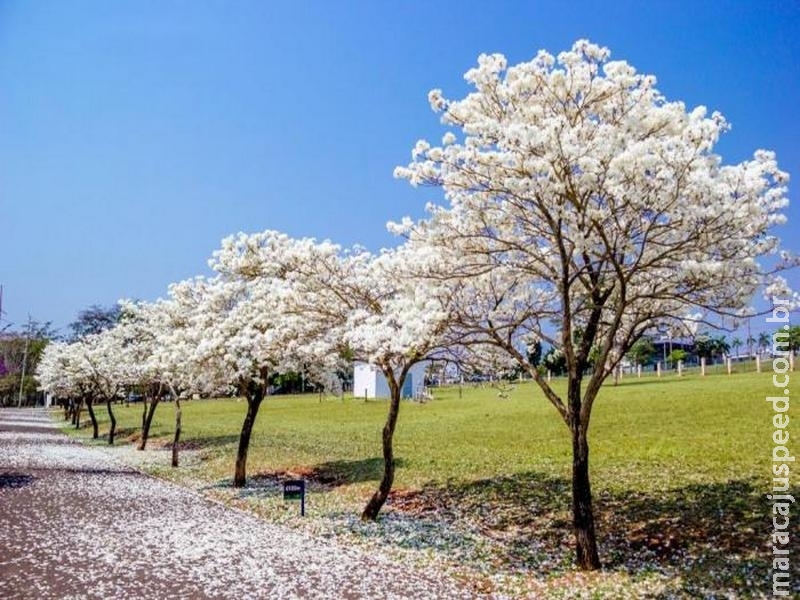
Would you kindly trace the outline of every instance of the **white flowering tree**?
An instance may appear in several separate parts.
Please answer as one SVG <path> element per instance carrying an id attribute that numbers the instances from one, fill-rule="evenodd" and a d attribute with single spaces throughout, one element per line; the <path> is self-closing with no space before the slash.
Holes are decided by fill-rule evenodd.
<path id="1" fill-rule="evenodd" d="M 246 462 L 252 430 L 261 404 L 267 393 L 270 374 L 289 371 L 305 372 L 327 381 L 323 374 L 336 367 L 335 357 L 321 348 L 317 323 L 289 308 L 289 300 L 295 292 L 288 277 L 300 263 L 306 260 L 311 243 L 307 240 L 295 240 L 277 232 L 269 231 L 250 235 L 242 234 L 224 239 L 220 249 L 214 253 L 210 266 L 219 274 L 207 304 L 214 323 L 206 332 L 197 349 L 198 361 L 207 370 L 216 374 L 218 380 L 234 386 L 247 398 L 248 407 L 241 431 L 234 475 L 234 486 L 244 486 L 246 478 Z"/>
<path id="2" fill-rule="evenodd" d="M 318 351 L 344 356 L 375 365 L 386 379 L 390 393 L 387 418 L 382 431 L 383 474 L 379 485 L 362 512 L 362 519 L 375 520 L 391 492 L 395 474 L 394 436 L 399 414 L 402 390 L 409 371 L 416 364 L 435 355 L 440 349 L 447 322 L 447 290 L 432 280 L 417 278 L 417 271 L 426 268 L 431 258 L 427 248 L 404 246 L 376 256 L 358 248 L 346 251 L 327 242 L 319 244 L 304 240 L 305 258 L 294 265 L 287 276 L 293 292 L 286 301 L 290 312 L 298 314 L 303 320 L 315 324 L 305 339 L 314 341 L 319 347 Z"/>
<path id="3" fill-rule="evenodd" d="M 253 304 L 258 311 L 247 319 L 249 323 L 278 314 L 282 315 L 278 326 L 285 330 L 277 346 L 283 349 L 283 356 L 306 365 L 317 365 L 317 372 L 329 373 L 335 370 L 344 356 L 376 365 L 386 377 L 391 394 L 388 416 L 382 435 L 384 473 L 379 487 L 364 509 L 362 519 L 375 519 L 386 500 L 393 484 L 395 469 L 393 438 L 399 412 L 401 391 L 410 368 L 430 355 L 435 349 L 446 320 L 436 286 L 431 281 L 412 280 L 410 266 L 425 264 L 427 248 L 403 248 L 376 256 L 357 248 L 346 252 L 335 244 L 307 239 L 295 240 L 273 230 L 250 235 L 243 234 L 226 239 L 211 265 L 227 278 L 247 281 L 249 289 L 266 281 L 273 289 L 266 294 L 274 302 L 280 297 L 279 308 L 265 311 L 262 304 Z"/>
<path id="4" fill-rule="evenodd" d="M 410 165 L 395 170 L 412 184 L 442 187 L 449 205 L 432 209 L 431 219 L 415 225 L 407 221 L 397 226 L 416 242 L 438 250 L 443 260 L 442 277 L 458 277 L 459 299 L 454 326 L 469 345 L 499 347 L 528 371 L 564 421 L 572 438 L 572 514 L 578 566 L 585 569 L 600 568 L 589 474 L 589 427 L 592 408 L 601 385 L 642 334 L 665 322 L 677 325 L 687 313 L 734 315 L 746 305 L 760 286 L 781 287 L 771 276 L 793 260 L 778 253 L 779 244 L 770 227 L 783 223 L 787 175 L 778 169 L 774 153 L 758 150 L 752 160 L 725 166 L 713 148 L 728 125 L 720 114 L 667 100 L 656 90 L 654 76 L 639 74 L 626 62 L 609 60 L 609 50 L 582 40 L 555 57 L 542 50 L 532 61 L 509 67 L 503 55 L 482 55 L 465 77 L 474 90 L 461 100 L 449 100 L 437 89 L 429 94 L 430 103 L 449 129 L 439 146 L 418 142 Z M 557 393 L 528 360 L 523 341 L 544 340 L 564 354 L 569 381 L 565 397 Z"/>
<path id="5" fill-rule="evenodd" d="M 124 328 L 118 325 L 113 328 L 94 334 L 86 335 L 76 343 L 80 357 L 88 372 L 88 380 L 92 383 L 89 398 L 98 397 L 105 402 L 110 421 L 108 442 L 113 445 L 116 431 L 116 418 L 111 404 L 120 398 L 125 389 L 135 379 L 135 365 L 130 346 L 126 341 Z"/>
<path id="6" fill-rule="evenodd" d="M 76 428 L 80 427 L 80 417 L 82 406 L 86 405 L 92 426 L 94 440 L 98 437 L 98 424 L 94 409 L 94 400 L 99 397 L 95 382 L 95 373 L 90 362 L 86 358 L 88 347 L 85 339 L 79 339 L 71 343 L 58 342 L 49 345 L 43 354 L 41 363 L 36 371 L 40 389 L 63 399 L 68 403 L 65 407 L 67 418 L 71 417 Z"/>
<path id="7" fill-rule="evenodd" d="M 119 303 L 119 322 L 117 326 L 122 332 L 130 361 L 130 385 L 144 390 L 142 405 L 142 427 L 138 450 L 144 450 L 149 436 L 150 426 L 164 386 L 159 370 L 155 368 L 156 345 L 160 328 L 165 324 L 159 319 L 164 301 L 153 303 L 122 300 Z"/>
<path id="8" fill-rule="evenodd" d="M 418 280 L 414 273 L 425 263 L 426 255 L 409 247 L 402 247 L 376 256 L 361 251 L 339 257 L 326 264 L 316 260 L 312 265 L 317 269 L 318 277 L 313 276 L 308 280 L 317 287 L 317 294 L 304 294 L 305 298 L 316 297 L 315 305 L 327 309 L 320 317 L 328 324 L 330 334 L 343 343 L 347 353 L 356 360 L 370 363 L 378 367 L 388 383 L 390 394 L 387 418 L 382 431 L 383 474 L 378 487 L 362 511 L 362 520 L 376 519 L 392 488 L 395 472 L 393 441 L 399 414 L 402 390 L 409 371 L 415 364 L 435 356 L 441 347 L 448 316 L 445 292 L 431 281 Z M 306 311 L 313 312 L 315 306 L 309 305 Z"/>
<path id="9" fill-rule="evenodd" d="M 228 394 L 232 388 L 204 364 L 198 350 L 202 341 L 212 330 L 220 313 L 211 311 L 212 291 L 217 283 L 214 279 L 196 277 L 169 285 L 168 299 L 160 299 L 153 303 L 121 301 L 120 322 L 119 327 L 124 329 L 124 337 L 131 365 L 131 382 L 147 390 L 146 399 L 150 400 L 143 403 L 142 432 L 138 449 L 145 449 L 154 415 L 162 397 L 168 393 L 173 397 L 175 410 L 175 427 L 172 445 L 172 467 L 178 467 L 179 447 L 182 425 L 181 398 L 189 394 L 215 395 Z"/>
<path id="10" fill-rule="evenodd" d="M 69 419 L 70 415 L 76 420 L 76 411 L 71 410 L 76 399 L 82 399 L 85 395 L 84 391 L 88 385 L 88 379 L 79 377 L 75 370 L 76 363 L 75 356 L 75 345 L 62 342 L 51 342 L 44 350 L 40 361 L 36 368 L 35 374 L 40 389 L 51 395 L 64 403 L 65 419 Z M 97 423 L 93 416 L 93 437 L 98 438 Z"/>
<path id="11" fill-rule="evenodd" d="M 163 395 L 169 393 L 178 398 L 179 391 L 192 390 L 192 355 L 189 349 L 194 349 L 198 342 L 197 333 L 189 328 L 189 316 L 197 304 L 197 290 L 204 283 L 202 277 L 198 280 L 189 280 L 170 286 L 168 300 L 160 299 L 153 303 L 120 301 L 120 322 L 118 326 L 123 329 L 129 356 L 131 360 L 131 379 L 134 384 L 146 391 L 143 401 L 142 428 L 138 449 L 145 450 L 155 412 Z M 179 427 L 179 403 L 176 403 L 176 439 L 180 436 Z M 177 459 L 177 439 L 173 445 L 174 454 Z"/>
<path id="12" fill-rule="evenodd" d="M 195 394 L 206 396 L 229 394 L 233 389 L 225 376 L 214 369 L 218 364 L 203 365 L 203 356 L 197 351 L 204 339 L 212 335 L 221 315 L 227 310 L 226 300 L 216 278 L 208 278 L 199 276 L 172 284 L 168 287 L 168 299 L 156 301 L 149 314 L 150 326 L 155 336 L 152 353 L 147 365 L 151 377 L 160 382 L 176 396 Z"/>

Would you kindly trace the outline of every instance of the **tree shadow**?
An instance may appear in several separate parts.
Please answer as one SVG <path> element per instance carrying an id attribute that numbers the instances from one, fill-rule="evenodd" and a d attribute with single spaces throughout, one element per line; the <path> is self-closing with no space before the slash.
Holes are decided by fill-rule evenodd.
<path id="1" fill-rule="evenodd" d="M 48 486 L 47 475 L 80 475 L 106 477 L 111 476 L 122 478 L 140 478 L 141 474 L 132 468 L 124 467 L 117 469 L 101 467 L 72 467 L 68 468 L 60 467 L 49 467 L 47 468 L 37 467 L 36 472 L 40 474 L 40 478 L 27 473 L 21 473 L 15 471 L 0 473 L 0 490 L 5 489 L 16 489 L 32 485 L 38 480 Z"/>
<path id="2" fill-rule="evenodd" d="M 138 432 L 140 434 L 142 429 L 135 427 L 118 427 L 115 431 L 115 438 L 118 439 L 129 438 Z M 108 432 L 106 430 L 105 435 L 107 436 Z"/>
<path id="3" fill-rule="evenodd" d="M 678 384 L 683 383 L 698 383 L 690 377 L 678 377 L 675 372 L 668 372 L 660 378 L 651 373 L 646 374 L 639 378 L 634 375 L 627 375 L 616 385 L 611 381 L 607 381 L 603 386 L 608 388 L 634 386 L 653 385 L 657 384 L 674 383 Z"/>
<path id="4" fill-rule="evenodd" d="M 230 446 L 237 447 L 240 437 L 238 434 L 231 434 L 229 435 L 207 436 L 191 440 L 192 445 L 198 449 L 222 447 L 223 446 Z M 168 434 L 172 436 L 173 432 Z M 171 445 L 171 438 L 169 442 Z"/>
<path id="5" fill-rule="evenodd" d="M 300 465 L 285 469 L 257 473 L 253 476 L 253 480 L 267 480 L 302 479 L 322 487 L 333 488 L 356 483 L 363 483 L 373 481 L 378 481 L 383 477 L 384 462 L 383 458 L 375 457 L 366 459 L 330 461 L 311 466 Z M 396 468 L 402 468 L 405 464 L 404 459 L 398 458 L 395 461 Z"/>
<path id="6" fill-rule="evenodd" d="M 196 438 L 181 438 L 179 445 L 179 450 L 211 450 L 217 448 L 228 446 L 238 447 L 239 435 L 233 435 L 227 435 L 211 436 Z M 147 447 L 149 449 L 162 450 L 171 449 L 173 443 L 174 431 L 167 431 L 156 434 L 152 433 L 148 436 Z M 132 443 L 138 444 L 141 440 L 141 429 L 125 430 L 130 433 L 126 436 L 126 440 Z"/>
<path id="7" fill-rule="evenodd" d="M 10 472 L 6 473 L 0 473 L 0 489 L 18 489 L 33 484 L 35 479 L 32 475 L 15 472 Z"/>
<path id="8" fill-rule="evenodd" d="M 281 490 L 283 482 L 288 479 L 304 479 L 307 483 L 309 491 L 314 490 L 323 491 L 350 484 L 378 481 L 382 478 L 384 462 L 381 457 L 367 459 L 332 461 L 311 466 L 299 465 L 284 469 L 257 472 L 248 477 L 246 486 L 238 493 L 240 497 L 267 496 Z M 232 479 L 227 478 L 210 485 L 209 489 L 232 488 Z M 397 469 L 406 464 L 402 458 L 395 459 Z"/>
<path id="9" fill-rule="evenodd" d="M 636 577 L 655 570 L 671 572 L 671 579 L 685 591 L 703 594 L 702 590 L 719 589 L 735 592 L 749 586 L 770 586 L 771 553 L 768 546 L 772 530 L 771 505 L 765 497 L 768 490 L 760 480 L 741 479 L 717 483 L 693 484 L 660 491 L 629 490 L 618 492 L 603 490 L 595 494 L 595 509 L 601 557 L 606 570 L 624 572 Z M 568 479 L 529 472 L 507 477 L 464 483 L 431 484 L 415 491 L 396 491 L 391 496 L 389 505 L 393 510 L 410 516 L 443 520 L 452 526 L 474 532 L 491 541 L 493 556 L 513 570 L 544 573 L 572 568 L 574 544 L 571 527 L 571 485 Z M 790 540 L 800 535 L 800 519 L 791 521 Z M 787 493 L 800 497 L 800 489 L 796 488 Z"/>

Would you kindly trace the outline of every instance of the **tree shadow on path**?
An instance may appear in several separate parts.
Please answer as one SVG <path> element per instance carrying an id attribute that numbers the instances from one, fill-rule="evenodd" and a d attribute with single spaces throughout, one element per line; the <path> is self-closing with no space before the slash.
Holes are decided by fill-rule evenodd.
<path id="1" fill-rule="evenodd" d="M 0 473 L 0 490 L 5 489 L 15 489 L 24 487 L 32 484 L 35 479 L 32 475 L 23 473 L 13 472 L 8 472 L 6 473 Z"/>

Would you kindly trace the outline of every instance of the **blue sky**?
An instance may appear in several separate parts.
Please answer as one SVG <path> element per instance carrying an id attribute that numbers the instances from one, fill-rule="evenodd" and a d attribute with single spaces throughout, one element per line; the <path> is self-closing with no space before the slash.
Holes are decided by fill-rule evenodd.
<path id="1" fill-rule="evenodd" d="M 29 315 L 64 328 L 81 309 L 96 303 L 108 305 L 123 297 L 155 300 L 174 281 L 206 272 L 205 262 L 225 234 L 269 228 L 376 249 L 396 243 L 384 228 L 386 220 L 422 215 L 425 201 L 441 201 L 440 191 L 414 189 L 391 176 L 394 166 L 408 162 L 412 145 L 420 137 L 440 139 L 442 131 L 425 98 L 435 86 L 456 98 L 468 90 L 462 78 L 481 52 L 503 52 L 513 64 L 530 58 L 542 47 L 555 54 L 582 37 L 610 47 L 612 55 L 658 77 L 660 90 L 670 99 L 721 111 L 734 126 L 717 148 L 727 164 L 747 159 L 757 147 L 776 150 L 782 168 L 794 176 L 789 195 L 796 199 L 800 178 L 800 3 L 794 2 L 369 2 L 21 1 L 0 0 L 0 282 L 4 287 L 4 321 L 19 329 Z M 799 251 L 800 200 L 789 209 L 789 224 L 778 232 L 791 250 Z"/>

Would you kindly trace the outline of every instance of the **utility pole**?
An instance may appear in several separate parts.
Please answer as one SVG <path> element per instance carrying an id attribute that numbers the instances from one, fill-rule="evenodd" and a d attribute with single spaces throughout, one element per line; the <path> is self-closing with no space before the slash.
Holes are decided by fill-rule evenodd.
<path id="1" fill-rule="evenodd" d="M 0 284 L 0 335 L 7 329 L 11 327 L 14 323 L 7 323 L 4 325 L 2 325 L 3 317 L 5 313 L 2 308 L 3 294 L 3 286 L 4 285 Z"/>
<path id="2" fill-rule="evenodd" d="M 24 350 L 20 385 L 18 401 L 18 408 L 22 406 L 23 393 L 27 364 L 28 353 L 31 334 L 31 328 L 32 322 L 30 314 L 28 316 L 28 325 Z"/>

